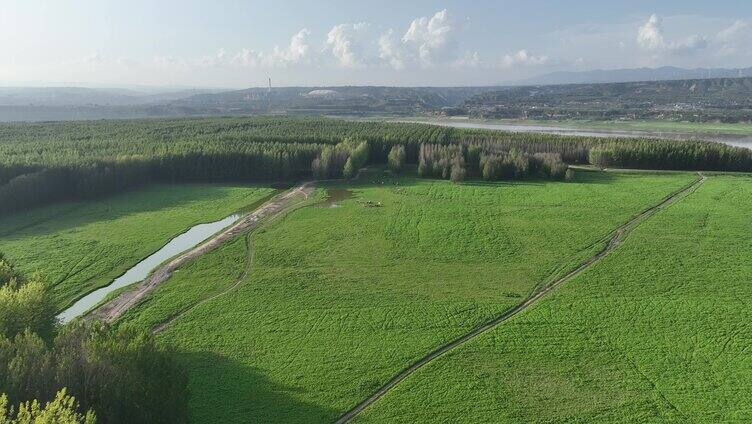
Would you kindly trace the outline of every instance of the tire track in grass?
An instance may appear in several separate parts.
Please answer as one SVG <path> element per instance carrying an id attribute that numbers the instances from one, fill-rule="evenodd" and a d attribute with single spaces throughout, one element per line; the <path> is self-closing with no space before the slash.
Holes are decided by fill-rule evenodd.
<path id="1" fill-rule="evenodd" d="M 152 329 L 152 333 L 156 334 L 164 330 L 170 326 L 176 321 L 197 307 L 233 291 L 240 286 L 248 275 L 252 266 L 254 254 L 252 247 L 252 238 L 254 231 L 272 223 L 277 219 L 281 219 L 285 217 L 290 213 L 300 208 L 305 206 L 315 184 L 325 182 L 340 181 L 336 179 L 325 179 L 312 181 L 305 183 L 291 192 L 300 192 L 304 197 L 304 199 L 290 205 L 287 205 L 282 209 L 274 213 L 256 227 L 251 227 L 246 236 L 246 250 L 245 267 L 243 272 L 230 287 L 207 298 L 199 300 L 165 321 L 156 325 Z M 358 180 L 365 169 L 360 169 L 353 180 Z"/>
<path id="2" fill-rule="evenodd" d="M 299 205 L 307 199 L 314 189 L 313 182 L 307 182 L 274 197 L 257 209 L 245 215 L 228 228 L 216 234 L 197 246 L 179 255 L 156 269 L 143 281 L 134 285 L 120 294 L 98 306 L 83 316 L 84 319 L 97 319 L 108 322 L 113 322 L 129 309 L 140 302 L 159 285 L 168 279 L 174 271 L 184 264 L 216 248 L 224 242 L 250 230 L 255 229 L 264 223 L 283 215 L 292 208 Z M 294 202 L 296 197 L 303 197 L 304 201 Z"/>
<path id="3" fill-rule="evenodd" d="M 156 325 L 152 328 L 152 333 L 156 334 L 164 330 L 170 326 L 176 321 L 188 313 L 201 305 L 224 295 L 232 291 L 238 287 L 248 275 L 252 266 L 255 250 L 253 249 L 251 240 L 253 232 L 249 232 L 245 237 L 245 246 L 246 252 L 244 260 L 244 266 L 243 270 L 230 287 L 218 293 L 216 293 L 191 305 L 172 316 L 163 322 Z"/>
<path id="4" fill-rule="evenodd" d="M 306 203 L 308 195 L 303 200 L 288 206 L 284 209 L 271 216 L 263 224 L 256 228 L 252 228 L 245 236 L 245 243 L 246 251 L 244 268 L 242 273 L 237 277 L 232 285 L 226 289 L 200 300 L 184 309 L 177 314 L 169 318 L 164 322 L 160 323 L 153 327 L 152 333 L 156 334 L 164 330 L 172 325 L 176 321 L 191 311 L 200 306 L 227 294 L 240 287 L 251 270 L 255 254 L 252 243 L 252 238 L 255 231 L 265 226 L 270 224 L 279 218 L 283 218 L 291 212 L 298 209 Z"/>
<path id="5" fill-rule="evenodd" d="M 410 365 L 394 376 L 367 398 L 356 405 L 341 416 L 335 423 L 340 424 L 348 423 L 360 413 L 387 393 L 403 380 L 425 365 L 431 362 L 444 354 L 482 334 L 521 312 L 565 282 L 571 279 L 587 269 L 621 244 L 632 229 L 662 209 L 694 192 L 706 180 L 706 176 L 700 173 L 698 177 L 691 183 L 665 197 L 662 201 L 644 210 L 614 230 L 604 239 L 605 243 L 603 247 L 572 270 L 561 276 L 554 274 L 549 282 L 539 286 L 522 302 L 493 319 L 479 326 L 467 333 L 437 348 Z"/>

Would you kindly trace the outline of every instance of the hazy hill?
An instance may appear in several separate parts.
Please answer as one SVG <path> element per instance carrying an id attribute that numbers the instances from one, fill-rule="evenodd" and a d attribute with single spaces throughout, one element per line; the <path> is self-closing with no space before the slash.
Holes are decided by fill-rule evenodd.
<path id="1" fill-rule="evenodd" d="M 752 121 L 752 77 L 663 81 L 592 84 L 550 85 L 511 87 L 474 96 L 466 101 L 464 106 L 469 113 L 486 116 L 516 118 L 665 118 L 671 119 L 745 121 Z"/>
<path id="2" fill-rule="evenodd" d="M 74 120 L 87 119 L 273 114 L 373 116 L 380 115 L 463 114 L 507 118 L 585 118 L 590 119 L 635 118 L 743 121 L 752 121 L 752 77 L 739 78 L 696 79 L 615 83 L 517 86 L 505 87 L 395 87 L 373 86 L 298 87 L 251 88 L 231 91 L 203 90 L 182 90 L 151 94 L 123 89 L 59 88 L 0 88 L 0 121 L 33 120 Z"/>
<path id="3" fill-rule="evenodd" d="M 643 68 L 583 71 L 579 72 L 563 71 L 545 74 L 523 80 L 513 82 L 507 85 L 549 85 L 572 84 L 599 83 L 626 82 L 652 81 L 696 79 L 752 77 L 752 68 L 722 69 L 723 68 L 707 69 L 703 68 L 689 69 L 666 66 L 658 68 Z"/>
<path id="4" fill-rule="evenodd" d="M 262 111 L 296 113 L 358 114 L 375 113 L 417 113 L 460 105 L 467 99 L 474 95 L 500 89 L 497 87 L 414 87 L 356 86 L 338 86 L 336 87 L 302 87 L 256 88 L 213 94 L 202 94 L 193 96 L 174 102 L 173 105 L 199 110 L 210 109 L 231 113 L 244 111 L 249 113 Z"/>
<path id="5" fill-rule="evenodd" d="M 54 87 L 0 87 L 0 106 L 46 106 L 50 107 L 61 106 L 126 106 L 166 103 L 199 94 L 219 92 L 217 90 L 195 89 L 175 90 L 153 93 L 146 93 L 128 89 L 112 88 Z"/>

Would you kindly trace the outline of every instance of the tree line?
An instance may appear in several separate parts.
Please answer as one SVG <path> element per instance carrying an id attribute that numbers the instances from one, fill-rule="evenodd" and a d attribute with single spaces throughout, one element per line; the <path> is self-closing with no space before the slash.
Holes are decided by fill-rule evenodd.
<path id="1" fill-rule="evenodd" d="M 445 145 L 423 144 L 419 153 L 418 174 L 427 177 L 449 179 L 456 182 L 464 180 L 467 176 L 483 178 L 488 181 L 534 178 L 562 180 L 572 172 L 564 162 L 559 153 L 538 153 L 530 154 L 516 149 L 506 150 L 501 146 L 488 144 L 463 146 L 464 145 Z"/>
<path id="2" fill-rule="evenodd" d="M 749 149 L 733 147 L 715 143 L 709 143 L 694 141 L 677 142 L 665 140 L 635 140 L 627 145 L 613 141 L 605 142 L 593 147 L 589 151 L 589 162 L 594 165 L 602 167 L 617 167 L 651 169 L 736 171 L 749 172 L 752 168 L 752 160 Z"/>
<path id="3" fill-rule="evenodd" d="M 642 139 L 610 139 L 453 128 L 419 124 L 350 121 L 321 118 L 254 117 L 234 118 L 32 123 L 0 124 L 0 214 L 62 200 L 85 199 L 110 194 L 152 182 L 266 182 L 299 180 L 306 178 L 336 178 L 352 176 L 365 163 L 417 165 L 421 175 L 434 178 L 477 178 L 496 179 L 529 177 L 562 178 L 562 164 L 589 164 L 612 167 L 635 167 L 655 169 L 752 171 L 752 151 L 715 143 Z"/>
<path id="4" fill-rule="evenodd" d="M 61 327 L 56 320 L 54 303 L 46 295 L 43 282 L 22 277 L 0 254 L 0 423 L 94 423 L 132 423 L 137 422 L 170 423 L 187 421 L 187 373 L 176 362 L 170 348 L 156 344 L 151 334 L 126 328 L 113 328 L 98 322 L 77 321 Z"/>

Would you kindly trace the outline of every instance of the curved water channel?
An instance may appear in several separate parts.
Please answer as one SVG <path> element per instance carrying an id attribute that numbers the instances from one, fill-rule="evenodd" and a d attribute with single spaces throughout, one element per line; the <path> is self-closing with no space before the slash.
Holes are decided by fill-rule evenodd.
<path id="1" fill-rule="evenodd" d="M 552 125 L 532 124 L 497 123 L 467 120 L 441 120 L 437 119 L 427 120 L 415 119 L 417 120 L 400 120 L 400 122 L 409 122 L 422 123 L 459 128 L 483 129 L 527 133 L 541 133 L 573 136 L 619 138 L 655 138 L 679 140 L 698 140 L 711 141 L 744 148 L 752 149 L 752 136 L 731 134 L 715 133 L 664 131 L 634 130 L 579 128 L 569 128 Z"/>
<path id="2" fill-rule="evenodd" d="M 175 237 L 160 249 L 138 263 L 116 279 L 109 285 L 93 291 L 76 302 L 57 316 L 60 321 L 64 323 L 82 315 L 98 304 L 110 293 L 118 289 L 144 280 L 154 269 L 167 260 L 196 246 L 216 233 L 228 227 L 239 219 L 240 215 L 234 214 L 218 221 L 195 225 L 185 232 Z"/>

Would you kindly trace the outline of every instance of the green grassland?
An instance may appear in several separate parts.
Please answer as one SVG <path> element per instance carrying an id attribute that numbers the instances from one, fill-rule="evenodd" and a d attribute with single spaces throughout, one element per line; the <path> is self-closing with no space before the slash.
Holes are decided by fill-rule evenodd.
<path id="1" fill-rule="evenodd" d="M 324 188 L 350 188 L 354 197 L 337 202 L 334 207 L 304 207 L 244 238 L 238 238 L 181 269 L 137 309 L 125 314 L 124 325 L 152 327 L 187 309 L 186 313 L 158 336 L 177 348 L 190 373 L 191 413 L 194 422 L 307 422 L 330 421 L 371 393 L 402 368 L 429 351 L 517 303 L 546 278 L 591 252 L 614 227 L 696 178 L 692 173 L 628 174 L 578 171 L 575 182 L 532 181 L 513 183 L 470 182 L 461 184 L 370 174 L 351 185 L 332 184 Z M 228 289 L 232 290 L 187 310 L 190 305 Z"/>
<path id="2" fill-rule="evenodd" d="M 52 295 L 57 305 L 62 309 L 84 294 L 109 283 L 139 261 L 157 250 L 172 238 L 195 224 L 219 220 L 274 193 L 272 188 L 199 184 L 193 185 L 158 185 L 97 200 L 58 204 L 4 217 L 0 220 L 0 250 L 28 276 L 38 272 L 50 286 Z"/>
<path id="3" fill-rule="evenodd" d="M 748 352 L 752 336 L 752 269 L 748 261 L 752 248 L 752 224 L 746 212 L 752 207 L 752 181 L 749 177 L 711 176 L 697 191 L 639 225 L 615 251 L 520 315 L 445 355 L 413 374 L 363 413 L 357 422 L 746 422 L 752 420 L 752 361 Z"/>

